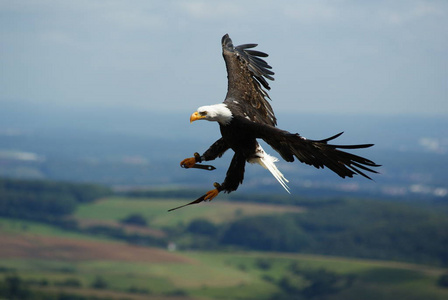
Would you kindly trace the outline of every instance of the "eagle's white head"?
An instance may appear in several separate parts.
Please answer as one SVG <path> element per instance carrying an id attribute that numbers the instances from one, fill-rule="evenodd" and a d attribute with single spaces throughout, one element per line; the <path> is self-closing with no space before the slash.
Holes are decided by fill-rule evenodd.
<path id="1" fill-rule="evenodd" d="M 192 114 L 190 118 L 190 122 L 198 120 L 216 121 L 223 125 L 227 124 L 232 120 L 233 116 L 230 110 L 226 104 L 220 103 L 222 104 L 218 104 L 212 105 L 199 107 L 197 111 Z"/>

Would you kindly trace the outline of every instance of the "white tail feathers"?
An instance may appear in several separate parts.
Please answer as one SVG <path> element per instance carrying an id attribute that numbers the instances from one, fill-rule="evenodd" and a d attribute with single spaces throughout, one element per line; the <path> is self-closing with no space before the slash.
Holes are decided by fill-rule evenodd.
<path id="1" fill-rule="evenodd" d="M 269 170 L 274 177 L 282 186 L 288 193 L 290 193 L 289 188 L 287 184 L 287 182 L 289 182 L 284 176 L 278 169 L 275 164 L 278 160 L 277 158 L 270 155 L 265 152 L 262 147 L 258 143 L 255 155 L 255 157 L 248 160 L 249 163 L 257 163 L 266 169 Z"/>

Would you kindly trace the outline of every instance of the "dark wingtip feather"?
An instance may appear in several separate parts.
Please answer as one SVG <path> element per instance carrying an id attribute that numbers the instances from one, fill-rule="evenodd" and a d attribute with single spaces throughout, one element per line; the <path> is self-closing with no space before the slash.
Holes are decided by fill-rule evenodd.
<path id="1" fill-rule="evenodd" d="M 372 147 L 375 144 L 359 144 L 355 145 L 331 145 L 336 148 L 347 149 L 359 149 Z"/>
<path id="2" fill-rule="evenodd" d="M 258 44 L 252 43 L 248 44 L 244 44 L 237 46 L 237 48 L 243 50 L 253 48 L 257 46 L 258 46 Z M 254 50 L 250 50 L 248 51 L 252 51 Z"/>
<path id="3" fill-rule="evenodd" d="M 372 178 L 367 175 L 353 166 L 350 166 L 350 167 L 354 172 L 354 173 L 362 176 L 370 180 L 372 180 Z M 371 170 L 367 170 L 372 172 L 374 173 L 378 173 L 376 172 Z"/>
<path id="4" fill-rule="evenodd" d="M 263 52 L 254 50 L 244 50 L 251 55 L 255 56 L 264 57 L 268 57 L 269 55 Z"/>
<path id="5" fill-rule="evenodd" d="M 312 140 L 302 139 L 299 135 L 290 135 L 290 145 L 289 150 L 302 162 L 312 165 L 317 168 L 322 168 L 325 166 L 343 178 L 350 177 L 357 174 L 371 180 L 373 179 L 364 172 L 379 173 L 371 168 L 374 167 L 378 167 L 382 166 L 366 158 L 350 153 L 343 151 L 345 149 L 359 149 L 371 147 L 374 144 L 340 145 L 328 144 L 328 142 L 335 139 L 343 134 L 343 131 L 337 134 L 325 139 L 319 140 Z"/>
<path id="6" fill-rule="evenodd" d="M 252 43 L 239 45 L 233 48 L 233 45 L 231 45 L 231 39 L 226 34 L 223 38 L 223 45 L 227 50 L 230 44 L 232 49 L 238 53 L 248 64 L 247 66 L 253 77 L 257 81 L 265 88 L 270 91 L 270 87 L 266 79 L 273 81 L 275 79 L 271 76 L 275 73 L 271 71 L 272 67 L 268 63 L 259 57 L 268 57 L 268 54 L 260 51 L 254 50 L 247 50 L 258 46 L 258 44 Z"/>
<path id="7" fill-rule="evenodd" d="M 337 138 L 343 134 L 345 132 L 341 132 L 337 134 L 328 138 L 320 140 L 310 140 L 308 141 L 322 143 L 327 143 L 327 142 Z"/>
<path id="8" fill-rule="evenodd" d="M 226 33 L 222 38 L 221 43 L 224 45 L 226 42 L 226 40 L 230 39 L 229 35 Z"/>
<path id="9" fill-rule="evenodd" d="M 228 34 L 225 34 L 222 38 L 221 42 L 222 46 L 223 47 L 229 50 L 233 49 L 233 43 L 231 39 Z"/>

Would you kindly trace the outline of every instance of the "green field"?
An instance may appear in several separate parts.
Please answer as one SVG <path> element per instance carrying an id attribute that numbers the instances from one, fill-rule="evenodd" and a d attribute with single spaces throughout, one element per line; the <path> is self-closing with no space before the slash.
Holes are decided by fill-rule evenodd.
<path id="1" fill-rule="evenodd" d="M 71 231 L 69 231 L 53 226 L 37 222 L 16 219 L 0 218 L 0 233 L 4 234 L 15 235 L 19 235 L 24 234 L 40 236 L 63 237 L 86 240 L 111 240 L 103 237 L 95 237 Z"/>
<path id="2" fill-rule="evenodd" d="M 367 260 L 306 254 L 245 251 L 231 249 L 215 251 L 196 251 L 185 249 L 170 251 L 160 248 L 127 245 L 123 241 L 66 230 L 36 222 L 2 218 L 0 222 L 0 235 L 2 242 L 0 253 L 0 277 L 4 280 L 17 275 L 32 290 L 56 294 L 65 293 L 96 296 L 105 299 L 301 299 L 347 300 L 372 299 L 448 300 L 448 289 L 437 286 L 437 281 L 446 270 L 431 266 L 376 260 Z M 95 220 L 116 223 L 128 216 L 137 213 L 145 217 L 153 228 L 174 228 L 180 224 L 187 224 L 196 219 L 205 219 L 216 224 L 221 224 L 247 216 L 281 214 L 286 212 L 301 214 L 306 211 L 300 207 L 251 204 L 217 200 L 169 213 L 168 209 L 185 203 L 185 201 L 160 199 L 134 199 L 119 197 L 111 197 L 94 202 L 80 205 L 73 216 L 76 220 Z M 55 256 L 46 256 L 45 249 L 55 252 Z M 313 290 L 314 285 L 321 287 Z"/>
<path id="3" fill-rule="evenodd" d="M 215 223 L 227 222 L 245 216 L 282 213 L 289 212 L 295 212 L 300 213 L 304 209 L 293 206 L 284 206 L 261 204 L 254 204 L 224 201 L 218 199 L 211 202 L 205 202 L 168 213 L 168 209 L 188 203 L 188 200 L 165 199 L 149 199 L 141 198 L 137 199 L 118 197 L 111 197 L 92 203 L 80 205 L 74 216 L 80 219 L 93 219 L 110 221 L 111 220 L 117 221 L 131 214 L 137 213 L 147 218 L 151 225 L 157 227 L 166 227 L 175 226 L 181 223 L 187 224 L 193 220 L 199 218 L 203 218 Z"/>
<path id="4" fill-rule="evenodd" d="M 289 266 L 296 264 L 305 270 L 318 270 L 323 268 L 337 274 L 351 274 L 356 279 L 350 287 L 332 295 L 324 299 L 365 299 L 369 295 L 374 299 L 447 299 L 448 291 L 437 287 L 436 281 L 442 270 L 423 266 L 376 261 L 368 261 L 304 255 L 267 253 L 221 253 L 199 252 L 182 252 L 178 254 L 192 259 L 192 263 L 152 263 L 108 261 L 91 261 L 71 262 L 34 260 L 30 259 L 0 260 L 1 269 L 12 269 L 24 279 L 38 281 L 44 279 L 52 286 L 70 279 L 76 279 L 82 286 L 74 292 L 83 293 L 90 290 L 90 285 L 100 276 L 108 286 L 100 290 L 104 293 L 111 291 L 118 293 L 127 293 L 130 298 L 134 295 L 128 291 L 134 290 L 143 291 L 147 296 L 164 295 L 178 295 L 201 299 L 269 299 L 271 295 L 282 292 L 275 283 L 287 275 L 297 281 L 298 285 L 306 286 L 307 282 L 302 278 L 292 275 Z M 259 260 L 269 261 L 268 268 L 259 266 Z"/>

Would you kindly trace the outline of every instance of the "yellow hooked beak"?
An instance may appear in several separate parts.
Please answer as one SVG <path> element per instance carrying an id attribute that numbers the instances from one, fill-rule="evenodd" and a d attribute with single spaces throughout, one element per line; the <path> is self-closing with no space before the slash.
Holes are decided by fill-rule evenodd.
<path id="1" fill-rule="evenodd" d="M 194 121 L 199 120 L 205 118 L 205 116 L 201 116 L 198 112 L 194 112 L 190 117 L 190 123 L 192 123 Z"/>

